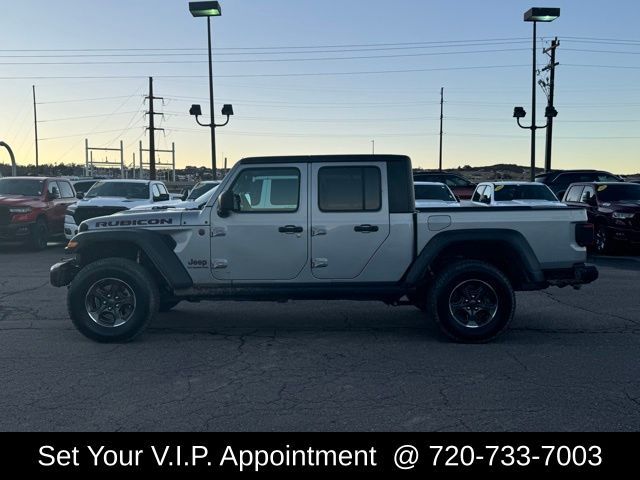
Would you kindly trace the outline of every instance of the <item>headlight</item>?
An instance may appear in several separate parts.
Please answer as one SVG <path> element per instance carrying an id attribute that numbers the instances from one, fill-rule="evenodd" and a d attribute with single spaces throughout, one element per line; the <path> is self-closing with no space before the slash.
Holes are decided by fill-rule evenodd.
<path id="1" fill-rule="evenodd" d="M 9 212 L 13 214 L 27 214 L 31 212 L 33 208 L 29 207 L 15 207 L 13 208 L 9 208 Z"/>
<path id="2" fill-rule="evenodd" d="M 69 215 L 65 215 L 64 223 L 67 224 L 75 224 L 75 221 L 73 217 Z"/>
<path id="3" fill-rule="evenodd" d="M 615 212 L 611 216 L 615 219 L 630 219 L 634 217 L 635 215 L 635 213 Z"/>

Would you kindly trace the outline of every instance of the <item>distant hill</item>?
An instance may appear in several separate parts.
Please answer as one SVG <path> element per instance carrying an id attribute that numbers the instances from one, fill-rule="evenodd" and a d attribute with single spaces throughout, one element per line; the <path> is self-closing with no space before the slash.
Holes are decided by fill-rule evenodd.
<path id="1" fill-rule="evenodd" d="M 474 167 L 467 165 L 452 169 L 447 169 L 446 171 L 457 173 L 475 182 L 495 180 L 521 180 L 528 181 L 530 177 L 530 167 L 513 164 L 497 164 L 495 165 Z M 640 180 L 640 173 L 622 176 L 629 180 Z M 540 168 L 536 168 L 536 174 L 543 173 L 544 169 Z M 416 169 L 416 171 L 434 171 L 432 170 Z"/>

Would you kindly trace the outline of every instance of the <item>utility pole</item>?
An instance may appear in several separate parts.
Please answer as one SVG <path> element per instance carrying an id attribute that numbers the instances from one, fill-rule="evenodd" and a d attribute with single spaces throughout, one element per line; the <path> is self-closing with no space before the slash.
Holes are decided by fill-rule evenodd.
<path id="1" fill-rule="evenodd" d="M 372 155 L 375 155 L 375 140 L 373 140 L 371 141 L 372 147 Z"/>
<path id="2" fill-rule="evenodd" d="M 161 115 L 163 113 L 155 112 L 154 107 L 154 100 L 163 100 L 163 97 L 155 97 L 153 91 L 153 77 L 149 77 L 149 94 L 147 98 L 149 101 L 149 110 L 147 113 L 149 116 L 149 125 L 148 130 L 150 131 L 149 146 L 149 151 L 150 159 L 149 163 L 150 167 L 150 180 L 156 180 L 156 158 L 155 135 L 156 130 L 163 130 L 165 129 L 155 127 L 155 115 Z"/>
<path id="3" fill-rule="evenodd" d="M 40 174 L 39 173 L 39 159 L 38 140 L 37 109 L 36 102 L 36 98 L 35 85 L 32 86 L 33 96 L 34 122 L 35 142 L 35 155 L 36 175 Z"/>
<path id="4" fill-rule="evenodd" d="M 440 132 L 439 137 L 440 135 L 439 150 L 439 171 L 442 171 L 443 167 L 442 155 L 443 151 L 443 114 L 444 92 L 444 87 L 442 87 L 441 90 L 440 113 Z"/>
<path id="5" fill-rule="evenodd" d="M 549 75 L 548 82 L 541 80 L 540 85 L 547 90 L 547 95 L 548 101 L 547 110 L 548 124 L 546 134 L 545 161 L 545 171 L 548 172 L 551 170 L 552 141 L 553 119 L 555 115 L 549 115 L 555 112 L 554 101 L 555 75 L 555 67 L 560 64 L 556 62 L 556 48 L 561 44 L 556 36 L 549 48 L 544 49 L 544 53 L 550 55 L 550 63 L 541 70 L 544 71 L 549 71 Z"/>

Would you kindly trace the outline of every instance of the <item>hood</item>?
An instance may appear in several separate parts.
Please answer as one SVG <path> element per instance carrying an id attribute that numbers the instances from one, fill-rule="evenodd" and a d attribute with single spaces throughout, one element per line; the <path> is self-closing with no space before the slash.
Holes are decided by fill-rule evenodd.
<path id="1" fill-rule="evenodd" d="M 132 208 L 136 206 L 148 204 L 150 203 L 150 199 L 129 199 L 122 197 L 97 197 L 93 198 L 86 198 L 81 200 L 76 203 L 76 207 L 98 207 L 102 206 L 109 207 L 119 207 Z M 157 202 L 161 204 L 165 202 Z"/>
<path id="2" fill-rule="evenodd" d="M 129 212 L 150 211 L 161 211 L 171 209 L 197 209 L 198 205 L 196 202 L 192 201 L 172 200 L 174 201 L 159 202 L 157 203 L 137 206 L 129 210 Z"/>
<path id="3" fill-rule="evenodd" d="M 619 211 L 636 212 L 634 213 L 640 212 L 640 200 L 620 200 L 622 201 L 609 202 L 605 202 L 601 203 L 601 207 L 605 208 L 612 211 Z"/>
<path id="4" fill-rule="evenodd" d="M 8 195 L 0 194 L 0 205 L 12 207 L 13 206 L 20 206 L 39 207 L 43 205 L 43 203 L 40 197 L 34 197 L 15 195 Z"/>

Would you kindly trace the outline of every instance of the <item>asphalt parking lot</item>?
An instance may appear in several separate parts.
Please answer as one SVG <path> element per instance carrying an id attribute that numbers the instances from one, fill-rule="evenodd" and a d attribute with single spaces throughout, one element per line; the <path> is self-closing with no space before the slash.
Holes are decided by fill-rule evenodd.
<path id="1" fill-rule="evenodd" d="M 601 280 L 578 291 L 554 288 L 543 292 L 519 293 L 516 319 L 510 331 L 489 345 L 460 345 L 447 342 L 418 309 L 365 302 L 215 303 L 181 304 L 173 312 L 160 315 L 150 330 L 136 342 L 122 345 L 101 345 L 87 340 L 73 328 L 66 314 L 65 290 L 52 288 L 48 282 L 48 267 L 63 256 L 62 244 L 51 244 L 47 250 L 35 254 L 13 246 L 0 246 L 0 430 L 57 430 L 236 430 L 240 431 L 303 430 L 500 430 L 621 430 L 638 431 L 640 425 L 640 257 L 610 257 L 594 259 L 601 272 Z"/>

